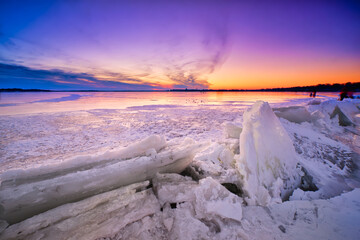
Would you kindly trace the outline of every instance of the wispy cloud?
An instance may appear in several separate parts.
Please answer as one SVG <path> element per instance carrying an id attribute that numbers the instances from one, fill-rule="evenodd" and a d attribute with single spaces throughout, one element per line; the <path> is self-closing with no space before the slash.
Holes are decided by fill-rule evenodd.
<path id="1" fill-rule="evenodd" d="M 167 72 L 166 76 L 174 83 L 174 88 L 200 88 L 205 89 L 210 87 L 210 83 L 207 81 L 207 77 L 217 69 L 220 68 L 227 58 L 230 46 L 229 39 L 229 33 L 227 27 L 226 20 L 222 21 L 216 22 L 205 28 L 201 44 L 202 46 L 202 54 L 186 62 L 185 62 L 180 59 L 176 59 L 172 64 L 168 64 L 166 72 Z"/>
<path id="2" fill-rule="evenodd" d="M 26 83 L 30 79 L 33 84 L 32 88 L 38 88 L 40 85 L 42 89 L 47 86 L 50 89 L 101 89 L 106 90 L 106 89 L 129 90 L 143 90 L 162 89 L 162 87 L 154 84 L 144 84 L 143 80 L 132 79 L 134 83 L 123 82 L 120 74 L 117 79 L 113 74 L 113 80 L 108 80 L 100 79 L 91 74 L 85 73 L 80 73 L 66 72 L 62 70 L 55 69 L 51 70 L 47 70 L 33 69 L 28 67 L 17 65 L 0 63 L 0 87 L 4 88 L 7 87 L 19 87 L 22 83 Z M 128 81 L 127 77 L 124 81 Z"/>

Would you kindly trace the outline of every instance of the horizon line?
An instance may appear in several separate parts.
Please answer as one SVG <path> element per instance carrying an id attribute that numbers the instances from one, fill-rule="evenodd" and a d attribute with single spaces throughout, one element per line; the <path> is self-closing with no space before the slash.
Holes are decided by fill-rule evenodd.
<path id="1" fill-rule="evenodd" d="M 300 92 L 317 91 L 321 92 L 332 91 L 340 91 L 342 86 L 343 87 L 346 85 L 351 85 L 354 89 L 354 91 L 360 91 L 360 82 L 350 82 L 346 83 L 322 84 L 307 86 L 283 87 L 272 88 L 252 89 L 202 89 L 180 88 L 152 90 L 120 90 L 122 89 L 116 90 L 90 90 L 92 89 L 81 90 L 77 89 L 73 90 L 66 90 L 44 89 L 28 88 L 30 89 L 18 88 L 1 88 L 0 92 L 19 92 L 23 91 L 32 92 L 40 91 L 47 92 L 231 92 L 254 91 L 289 91 Z"/>

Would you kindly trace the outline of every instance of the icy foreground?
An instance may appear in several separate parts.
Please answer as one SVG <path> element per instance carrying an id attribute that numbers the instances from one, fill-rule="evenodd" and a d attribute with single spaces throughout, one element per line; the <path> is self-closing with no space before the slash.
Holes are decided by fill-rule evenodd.
<path id="1" fill-rule="evenodd" d="M 224 136 L 212 141 L 181 138 L 166 141 L 164 137 L 153 135 L 129 146 L 101 153 L 68 158 L 59 162 L 30 168 L 4 171 L 1 175 L 0 199 L 1 207 L 0 239 L 100 239 L 105 237 L 112 239 L 357 239 L 360 232 L 360 181 L 358 168 L 360 149 L 360 101 L 324 101 L 314 100 L 305 105 L 280 107 L 273 109 L 266 102 L 258 102 L 247 109 L 237 121 L 223 123 Z"/>
<path id="2" fill-rule="evenodd" d="M 153 178 L 157 172 L 172 172 L 179 173 L 184 170 L 191 161 L 195 149 L 199 148 L 199 144 L 192 143 L 194 141 L 185 140 L 180 147 L 173 147 L 170 149 L 165 149 L 165 140 L 158 136 L 152 136 L 128 148 L 106 153 L 96 157 L 86 156 L 78 157 L 58 164 L 55 169 L 62 169 L 58 172 L 51 166 L 47 166 L 36 169 L 32 169 L 25 171 L 10 171 L 2 174 L 2 180 L 0 192 L 0 201 L 4 210 L 2 214 L 4 219 L 10 223 L 15 223 L 42 212 L 63 204 L 76 201 L 94 195 L 133 183 L 142 181 Z M 132 156 L 130 153 L 135 147 L 138 156 Z M 162 149 L 164 148 L 158 155 L 156 150 Z"/>

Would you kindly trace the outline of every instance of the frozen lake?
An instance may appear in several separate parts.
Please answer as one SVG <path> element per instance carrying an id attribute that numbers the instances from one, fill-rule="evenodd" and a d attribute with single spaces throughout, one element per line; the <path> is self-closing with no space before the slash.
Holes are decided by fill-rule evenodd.
<path id="1" fill-rule="evenodd" d="M 50 92 L 37 93 L 2 93 L 0 103 L 0 202 L 2 211 L 0 215 L 0 239 L 61 239 L 95 239 L 105 237 L 114 239 L 356 239 L 360 228 L 352 223 L 359 221 L 360 174 L 358 168 L 360 157 L 360 99 L 337 100 L 337 93 L 319 93 L 315 100 L 306 93 L 245 92 Z"/>
<path id="2" fill-rule="evenodd" d="M 1 93 L 0 106 L 0 172 L 10 168 L 19 167 L 27 167 L 34 164 L 42 164 L 47 161 L 66 158 L 75 154 L 93 153 L 123 146 L 153 134 L 163 135 L 168 139 L 190 137 L 196 140 L 215 140 L 222 136 L 222 124 L 227 121 L 241 122 L 242 113 L 244 109 L 258 100 L 268 101 L 272 107 L 295 105 L 303 105 L 311 100 L 307 93 L 261 92 L 97 92 L 93 93 L 85 92 L 37 92 L 19 93 Z M 329 99 L 337 97 L 336 93 L 318 93 L 318 99 Z"/>
<path id="3" fill-rule="evenodd" d="M 0 93 L 0 115 L 27 114 L 34 113 L 55 112 L 85 110 L 100 109 L 129 109 L 135 110 L 159 108 L 180 107 L 215 107 L 219 106 L 238 107 L 243 107 L 248 106 L 259 100 L 267 101 L 271 104 L 291 104 L 301 103 L 309 100 L 308 93 L 300 92 L 92 92 L 26 92 L 6 93 Z M 337 98 L 337 93 L 318 93 L 318 98 L 330 97 Z"/>

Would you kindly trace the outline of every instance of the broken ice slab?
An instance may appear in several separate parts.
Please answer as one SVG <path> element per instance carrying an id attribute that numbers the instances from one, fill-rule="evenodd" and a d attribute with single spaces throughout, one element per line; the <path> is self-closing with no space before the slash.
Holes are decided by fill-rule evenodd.
<path id="1" fill-rule="evenodd" d="M 156 174 L 155 178 L 152 180 L 153 186 L 154 191 L 159 201 L 161 206 L 165 205 L 165 203 L 177 203 L 189 201 L 194 201 L 195 197 L 193 191 L 199 184 L 195 181 L 194 181 L 189 177 L 182 176 L 177 174 Z"/>
<path id="2" fill-rule="evenodd" d="M 69 203 L 40 214 L 16 224 L 10 226 L 0 235 L 0 239 L 16 240 L 25 239 L 29 240 L 36 239 L 95 239 L 101 237 L 110 237 L 114 235 L 124 227 L 129 224 L 159 211 L 160 207 L 159 203 L 151 189 L 144 189 L 149 185 L 149 181 L 145 181 L 100 194 L 74 203 Z"/>
<path id="3" fill-rule="evenodd" d="M 311 122 L 312 118 L 311 115 L 305 107 L 299 106 L 289 106 L 291 107 L 274 108 L 273 110 L 277 117 L 283 118 L 291 122 L 298 123 L 307 122 Z"/>
<path id="4" fill-rule="evenodd" d="M 181 176 L 177 174 L 157 174 L 153 181 L 153 185 L 156 195 L 159 200 L 161 206 L 163 206 L 167 203 L 182 203 L 187 202 L 194 206 L 195 216 L 200 219 L 206 219 L 210 220 L 219 218 L 224 219 L 230 219 L 238 221 L 241 221 L 242 215 L 242 199 L 229 191 L 217 181 L 210 177 L 202 179 L 198 182 L 193 181 L 188 177 Z"/>
<path id="5" fill-rule="evenodd" d="M 48 165 L 44 165 L 28 169 L 20 169 L 10 170 L 0 175 L 0 180 L 1 186 L 13 186 L 34 181 L 38 181 L 42 179 L 54 178 L 54 177 L 77 171 L 81 171 L 93 168 L 100 165 L 111 162 L 116 162 L 120 160 L 130 159 L 136 157 L 145 155 L 152 149 L 157 152 L 164 148 L 167 144 L 165 138 L 162 136 L 156 135 L 152 135 L 142 140 L 125 147 L 107 151 L 96 155 L 86 155 L 78 156 Z"/>
<path id="6" fill-rule="evenodd" d="M 73 172 L 67 172 L 55 177 L 48 176 L 45 180 L 42 174 L 39 180 L 32 176 L 28 183 L 24 177 L 20 184 L 1 186 L 0 190 L 1 218 L 12 224 L 16 223 L 40 213 L 61 205 L 67 203 L 81 200 L 90 196 L 115 189 L 119 187 L 146 180 L 153 178 L 157 172 L 164 173 L 180 173 L 189 165 L 192 160 L 195 153 L 201 145 L 196 144 L 192 141 L 187 140 L 180 144 L 165 148 L 160 152 L 151 156 L 136 157 L 131 159 L 106 162 L 85 170 L 77 169 Z"/>
<path id="7" fill-rule="evenodd" d="M 317 107 L 313 109 L 319 109 L 321 112 L 326 113 L 332 120 L 335 116 L 339 118 L 339 122 L 338 122 L 340 126 L 346 126 L 353 125 L 355 118 L 354 120 L 355 115 L 360 113 L 360 101 L 353 100 L 349 101 L 342 101 L 331 100 L 323 102 Z"/>
<path id="8" fill-rule="evenodd" d="M 239 126 L 238 126 L 231 122 L 225 122 L 222 124 L 223 128 L 224 136 L 227 138 L 233 138 L 238 139 L 242 130 L 243 129 Z"/>
<path id="9" fill-rule="evenodd" d="M 351 126 L 355 125 L 350 119 L 350 117 L 348 116 L 343 112 L 341 110 L 338 106 L 336 106 L 330 116 L 330 119 L 332 119 L 336 117 L 336 116 L 338 117 L 338 121 L 340 126 Z"/>
<path id="10" fill-rule="evenodd" d="M 196 190 L 195 195 L 196 196 L 195 207 L 196 217 L 200 219 L 209 219 L 207 220 L 215 219 L 219 217 L 222 219 L 230 219 L 241 222 L 242 216 L 242 207 L 243 199 L 227 190 L 226 188 L 212 178 L 208 177 L 199 181 L 199 186 Z"/>
<path id="11" fill-rule="evenodd" d="M 237 160 L 236 166 L 242 179 L 243 188 L 247 196 L 246 200 L 249 205 L 260 205 L 265 206 L 273 202 L 281 202 L 281 199 L 287 198 L 291 193 L 300 183 L 300 176 L 296 168 L 297 164 L 297 158 L 293 144 L 289 136 L 279 120 L 274 113 L 267 102 L 258 101 L 252 106 L 246 110 L 243 116 L 243 130 L 240 136 L 240 156 Z"/>

